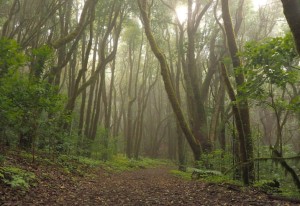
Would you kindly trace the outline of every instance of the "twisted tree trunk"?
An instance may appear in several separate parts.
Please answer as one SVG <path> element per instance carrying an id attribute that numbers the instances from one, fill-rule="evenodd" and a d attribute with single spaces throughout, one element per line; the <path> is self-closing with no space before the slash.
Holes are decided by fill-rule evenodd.
<path id="1" fill-rule="evenodd" d="M 188 141 L 191 148 L 193 152 L 194 157 L 196 161 L 200 160 L 201 152 L 202 154 L 202 149 L 198 140 L 194 136 L 185 118 L 182 110 L 178 101 L 176 93 L 170 77 L 169 66 L 165 56 L 157 44 L 152 33 L 149 17 L 147 10 L 147 1 L 142 0 L 138 0 L 138 3 L 145 30 L 146 35 L 152 50 L 154 54 L 158 60 L 160 64 L 161 72 L 163 79 L 165 88 L 170 102 L 173 110 L 177 118 L 179 124 Z"/>

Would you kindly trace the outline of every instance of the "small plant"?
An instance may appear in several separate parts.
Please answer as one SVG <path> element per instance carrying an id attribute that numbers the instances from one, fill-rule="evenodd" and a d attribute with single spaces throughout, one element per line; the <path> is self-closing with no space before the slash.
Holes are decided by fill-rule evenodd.
<path id="1" fill-rule="evenodd" d="M 276 180 L 275 179 L 273 180 L 264 180 L 256 183 L 254 186 L 260 190 L 266 193 L 271 194 L 277 193 L 281 193 L 280 187 L 280 183 Z"/>
<path id="2" fill-rule="evenodd" d="M 29 172 L 16 167 L 4 167 L 0 168 L 0 181 L 1 181 L 6 184 L 11 186 L 12 188 L 17 189 L 28 190 L 31 185 L 33 184 L 36 177 L 35 176 L 32 172 Z"/>
<path id="3" fill-rule="evenodd" d="M 0 165 L 4 165 L 3 164 L 5 160 L 5 156 L 0 154 Z"/>
<path id="4" fill-rule="evenodd" d="M 235 180 L 234 180 L 231 178 L 227 176 L 223 175 L 219 176 L 209 176 L 203 179 L 206 182 L 218 184 L 226 184 L 239 186 L 243 186 L 242 182 Z"/>
<path id="5" fill-rule="evenodd" d="M 222 173 L 218 171 L 210 170 L 202 170 L 194 168 L 193 167 L 192 178 L 192 179 L 207 178 L 205 177 L 214 176 L 222 176 Z"/>
<path id="6" fill-rule="evenodd" d="M 170 173 L 175 176 L 179 177 L 186 180 L 196 180 L 201 179 L 201 181 L 212 183 L 220 184 L 224 183 L 241 186 L 242 185 L 241 182 L 235 181 L 231 179 L 231 178 L 227 176 L 222 174 L 221 172 L 213 170 L 202 170 L 194 168 L 187 168 L 187 170 L 185 172 L 177 170 L 171 170 Z"/>
<path id="7" fill-rule="evenodd" d="M 100 160 L 96 160 L 91 158 L 83 157 L 79 157 L 79 162 L 90 167 L 96 167 L 100 165 L 101 163 L 101 161 Z"/>
<path id="8" fill-rule="evenodd" d="M 63 167 L 63 170 L 67 173 L 71 173 L 75 174 L 77 173 L 81 175 L 81 171 L 79 171 L 79 166 L 78 162 L 79 163 L 78 159 L 72 156 L 62 155 L 60 155 L 58 159 L 58 164 Z"/>
<path id="9" fill-rule="evenodd" d="M 170 174 L 174 175 L 175 176 L 179 177 L 186 180 L 191 180 L 191 177 L 192 173 L 188 171 L 186 172 L 181 171 L 177 170 L 170 170 Z"/>

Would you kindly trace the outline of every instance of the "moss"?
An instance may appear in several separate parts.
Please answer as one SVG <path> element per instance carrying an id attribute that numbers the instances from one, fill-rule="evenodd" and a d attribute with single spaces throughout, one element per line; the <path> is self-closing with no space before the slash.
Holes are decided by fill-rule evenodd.
<path id="1" fill-rule="evenodd" d="M 118 155 L 120 156 L 115 156 L 111 161 L 103 162 L 101 164 L 102 167 L 106 170 L 114 172 L 131 171 L 131 170 L 148 168 L 155 167 L 159 166 L 160 165 L 168 164 L 168 162 L 163 160 L 157 160 L 146 158 L 138 160 L 130 159 L 129 159 L 124 156 L 122 156 Z"/>
<path id="2" fill-rule="evenodd" d="M 203 179 L 204 181 L 209 183 L 224 184 L 228 184 L 232 185 L 243 186 L 242 182 L 234 180 L 233 181 L 230 177 L 226 176 L 223 176 L 223 175 L 221 176 L 209 176 Z"/>
<path id="3" fill-rule="evenodd" d="M 191 178 L 192 172 L 186 171 L 188 172 L 185 172 L 177 170 L 170 170 L 170 174 L 174 175 L 175 176 L 179 177 L 186 180 L 191 180 Z"/>

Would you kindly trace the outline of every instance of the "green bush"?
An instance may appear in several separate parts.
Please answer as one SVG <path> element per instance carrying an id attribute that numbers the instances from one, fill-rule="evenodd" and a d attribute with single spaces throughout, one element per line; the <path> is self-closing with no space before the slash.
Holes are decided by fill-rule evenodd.
<path id="1" fill-rule="evenodd" d="M 190 170 L 192 169 L 192 177 L 194 179 L 205 178 L 211 176 L 222 176 L 222 173 L 218 171 L 212 170 L 202 170 L 194 168 L 191 168 L 191 169 L 187 169 Z"/>
<path id="2" fill-rule="evenodd" d="M 34 173 L 26 171 L 16 167 L 3 167 L 1 168 L 0 169 L 0 180 L 4 183 L 11 186 L 12 188 L 17 189 L 28 190 L 30 186 L 34 183 L 34 181 L 36 178 Z"/>
<path id="3" fill-rule="evenodd" d="M 277 193 L 281 193 L 281 191 L 279 187 L 280 187 L 279 182 L 277 186 L 274 181 L 275 180 L 261 180 L 263 181 L 256 182 L 254 186 L 255 187 L 264 192 L 272 194 Z"/>
<path id="4" fill-rule="evenodd" d="M 79 157 L 79 162 L 83 164 L 88 165 L 90 167 L 96 167 L 100 165 L 101 163 L 101 161 L 99 160 L 94 159 L 85 157 Z"/>
<path id="5" fill-rule="evenodd" d="M 8 70 L 14 71 L 20 67 L 21 66 L 23 66 L 26 60 L 26 59 L 25 55 L 21 52 L 20 48 L 16 41 L 9 39 L 5 38 L 1 38 L 3 39 L 0 39 L 0 78 L 7 75 L 10 71 Z"/>
<path id="6" fill-rule="evenodd" d="M 12 146 L 19 146 L 25 149 L 29 149 L 36 145 L 42 146 L 51 145 L 51 149 L 55 147 L 49 142 L 57 143 L 61 133 L 59 126 L 66 117 L 63 114 L 64 104 L 64 100 L 62 96 L 57 93 L 57 88 L 48 83 L 44 78 L 44 74 L 46 74 L 50 67 L 50 62 L 53 52 L 49 47 L 45 46 L 27 51 L 28 57 L 23 53 L 17 43 L 13 40 L 0 38 L 0 125 L 0 143 Z M 53 141 L 52 137 L 56 139 Z"/>
<path id="7" fill-rule="evenodd" d="M 206 170 L 217 170 L 223 172 L 224 172 L 230 168 L 232 164 L 232 154 L 231 154 L 228 152 L 224 152 L 223 150 L 219 149 L 220 150 L 215 150 L 210 153 L 203 154 L 201 160 L 197 162 L 197 166 L 198 168 L 202 168 Z"/>

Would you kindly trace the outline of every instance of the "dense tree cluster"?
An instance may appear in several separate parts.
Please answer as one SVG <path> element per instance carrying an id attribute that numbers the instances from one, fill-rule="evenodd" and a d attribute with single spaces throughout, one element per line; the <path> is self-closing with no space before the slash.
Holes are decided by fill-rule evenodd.
<path id="1" fill-rule="evenodd" d="M 87 156 L 108 161 L 115 153 L 124 153 L 129 158 L 139 158 L 143 156 L 168 158 L 177 162 L 182 170 L 189 161 L 196 161 L 196 166 L 225 171 L 233 166 L 232 176 L 241 178 L 246 185 L 258 180 L 260 173 L 266 174 L 270 166 L 256 164 L 255 159 L 268 155 L 268 149 L 277 158 L 295 155 L 300 151 L 299 130 L 300 126 L 299 43 L 300 3 L 296 0 L 283 1 L 271 0 L 256 9 L 251 1 L 239 0 L 229 4 L 228 0 L 157 0 L 153 1 L 141 0 L 44 0 L 0 0 L 0 146 L 2 151 L 12 148 L 21 148 L 32 152 L 33 156 L 38 151 L 46 151 L 55 156 L 62 153 Z M 222 159 L 218 162 L 214 161 L 215 155 Z"/>

